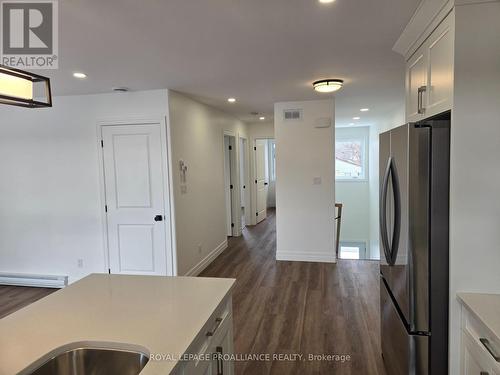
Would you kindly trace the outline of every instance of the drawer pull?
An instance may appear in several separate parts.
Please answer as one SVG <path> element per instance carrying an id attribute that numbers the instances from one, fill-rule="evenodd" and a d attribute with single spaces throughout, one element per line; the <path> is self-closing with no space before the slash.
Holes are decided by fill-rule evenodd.
<path id="1" fill-rule="evenodd" d="M 223 357 L 223 348 L 220 346 L 219 345 L 216 349 L 217 355 L 217 375 L 224 375 L 224 368 Z"/>
<path id="2" fill-rule="evenodd" d="M 494 359 L 496 362 L 500 362 L 500 356 L 497 355 L 491 345 L 488 339 L 484 338 L 480 338 L 479 340 Z"/>
<path id="3" fill-rule="evenodd" d="M 485 371 L 481 371 L 480 374 L 481 375 L 489 375 L 489 373 Z"/>
<path id="4" fill-rule="evenodd" d="M 206 333 L 207 338 L 208 337 L 213 336 L 219 327 L 223 320 L 222 318 L 216 318 L 215 323 L 213 330 Z"/>

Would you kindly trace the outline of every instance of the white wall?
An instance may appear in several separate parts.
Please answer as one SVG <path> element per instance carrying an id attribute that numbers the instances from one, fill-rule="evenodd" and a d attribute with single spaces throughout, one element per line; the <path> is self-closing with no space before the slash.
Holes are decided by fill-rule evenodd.
<path id="1" fill-rule="evenodd" d="M 176 233 L 177 261 L 177 271 L 179 275 L 199 273 L 210 260 L 227 246 L 224 183 L 223 136 L 224 130 L 233 132 L 235 136 L 246 134 L 246 125 L 232 116 L 173 91 L 169 91 L 169 105 L 172 154 Z M 181 158 L 188 165 L 186 193 L 182 193 L 178 163 Z M 239 139 L 234 153 L 239 159 Z M 235 180 L 235 191 L 239 191 L 239 179 Z M 239 229 L 239 219 L 235 226 Z"/>
<path id="2" fill-rule="evenodd" d="M 369 184 L 370 221 L 370 254 L 371 258 L 380 258 L 379 229 L 379 135 L 386 131 L 404 124 L 405 122 L 405 107 L 404 96 L 398 106 L 396 102 L 396 110 L 386 115 L 387 121 L 370 127 L 369 142 L 370 157 L 369 170 L 370 177 Z M 400 82 L 404 87 L 404 79 Z"/>
<path id="3" fill-rule="evenodd" d="M 450 374 L 459 374 L 460 314 L 456 293 L 462 291 L 488 293 L 500 293 L 500 148 L 500 71 L 499 67 L 500 55 L 500 45 L 497 40 L 500 33 L 500 2 L 493 2 L 480 4 L 456 6 L 454 104 L 452 114 L 451 143 L 450 244 Z"/>
<path id="4" fill-rule="evenodd" d="M 251 182 L 255 181 L 255 156 L 253 152 L 253 148 L 255 144 L 255 140 L 266 138 L 268 139 L 275 138 L 274 123 L 267 121 L 261 121 L 253 123 L 249 123 L 247 127 L 248 131 L 249 143 L 250 179 L 251 203 L 249 219 L 249 225 L 256 225 L 256 218 L 255 214 L 256 210 L 256 193 L 255 184 Z M 275 183 L 269 185 L 270 194 L 274 194 L 274 204 L 275 202 Z"/>
<path id="5" fill-rule="evenodd" d="M 337 180 L 335 186 L 335 201 L 343 204 L 341 232 L 340 237 L 341 241 L 365 242 L 367 247 L 367 257 L 370 257 L 370 196 L 369 181 L 372 177 L 369 168 L 370 163 L 369 136 L 369 127 L 355 127 L 345 128 L 335 128 L 335 135 L 336 139 L 342 139 L 361 138 L 365 140 L 365 155 L 368 160 L 366 164 L 367 168 L 366 175 L 367 179 L 361 181 Z"/>
<path id="6" fill-rule="evenodd" d="M 152 91 L 80 96 L 54 97 L 54 107 L 43 109 L 30 109 L 4 106 L 0 108 L 0 207 L 0 272 L 68 275 L 72 282 L 92 272 L 106 272 L 102 227 L 102 210 L 100 195 L 98 153 L 99 147 L 95 124 L 99 119 L 141 117 L 166 117 L 167 90 Z M 83 259 L 83 268 L 78 268 L 77 259 Z"/>
<path id="7" fill-rule="evenodd" d="M 335 262 L 334 239 L 334 135 L 335 127 L 319 129 L 313 127 L 314 121 L 320 117 L 330 117 L 334 123 L 334 100 L 326 100 L 280 103 L 275 104 L 274 112 L 277 165 L 276 203 L 277 217 L 277 260 L 294 260 Z M 303 109 L 303 117 L 301 121 L 283 121 L 283 113 L 284 109 Z M 317 177 L 321 178 L 321 184 L 314 184 L 313 180 Z"/>

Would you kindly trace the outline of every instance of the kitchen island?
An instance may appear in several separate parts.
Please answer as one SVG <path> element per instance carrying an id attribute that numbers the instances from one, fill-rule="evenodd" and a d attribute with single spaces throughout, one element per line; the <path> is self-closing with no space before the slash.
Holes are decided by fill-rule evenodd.
<path id="1" fill-rule="evenodd" d="M 0 375 L 28 374 L 61 351 L 83 347 L 96 347 L 135 351 L 143 353 L 149 360 L 140 373 L 142 375 L 160 375 L 173 374 L 186 375 L 210 372 L 210 368 L 221 368 L 225 374 L 232 374 L 232 362 L 207 359 L 211 353 L 227 355 L 232 353 L 232 311 L 231 294 L 235 279 L 136 276 L 93 274 L 0 320 Z"/>

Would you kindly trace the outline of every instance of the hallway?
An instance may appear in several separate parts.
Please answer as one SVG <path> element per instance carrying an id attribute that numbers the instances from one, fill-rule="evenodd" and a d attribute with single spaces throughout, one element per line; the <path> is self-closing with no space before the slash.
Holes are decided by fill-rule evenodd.
<path id="1" fill-rule="evenodd" d="M 271 211 L 269 217 L 259 225 L 245 229 L 242 237 L 229 239 L 229 248 L 214 261 L 200 276 L 211 277 L 229 277 L 238 279 L 233 295 L 235 352 L 240 355 L 255 354 L 303 354 L 302 360 L 265 361 L 237 361 L 235 365 L 236 374 L 345 374 L 368 375 L 385 374 L 380 356 L 379 337 L 379 293 L 378 262 L 341 260 L 338 264 L 295 262 L 277 262 L 275 258 L 276 244 L 275 215 Z M 332 360 L 308 361 L 309 354 L 351 356 Z"/>

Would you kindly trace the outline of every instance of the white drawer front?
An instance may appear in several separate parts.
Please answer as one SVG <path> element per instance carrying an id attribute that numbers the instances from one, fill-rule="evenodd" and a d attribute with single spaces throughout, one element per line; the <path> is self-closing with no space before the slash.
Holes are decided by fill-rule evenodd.
<path id="1" fill-rule="evenodd" d="M 465 375 L 473 374 L 480 375 L 500 375 L 500 340 L 493 336 L 487 328 L 465 308 L 463 308 L 462 321 L 462 373 Z"/>

